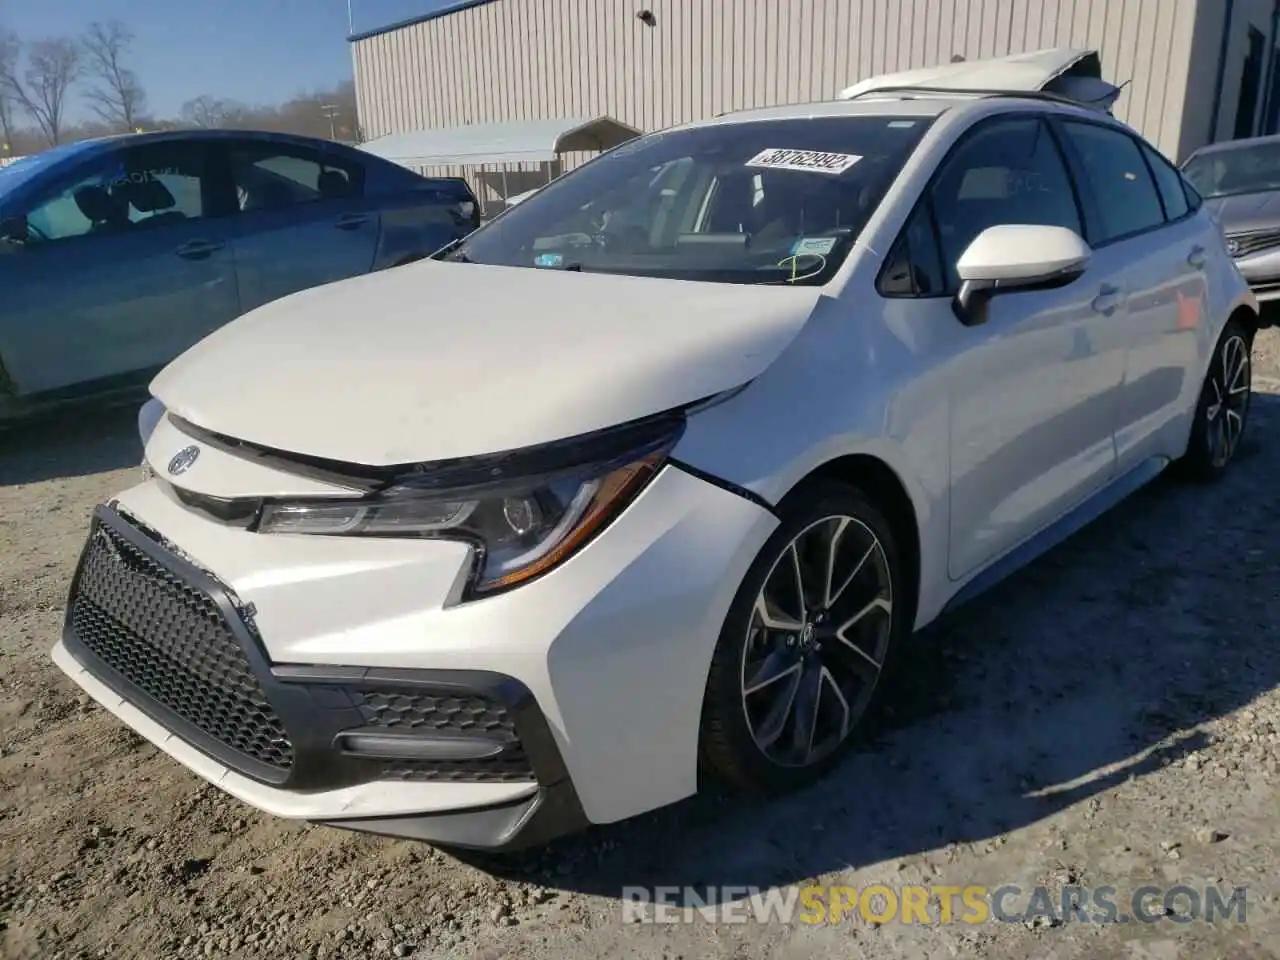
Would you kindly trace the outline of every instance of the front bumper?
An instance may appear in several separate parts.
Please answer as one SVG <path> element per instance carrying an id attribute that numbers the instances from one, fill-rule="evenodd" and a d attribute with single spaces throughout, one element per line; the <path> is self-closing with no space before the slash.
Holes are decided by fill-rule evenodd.
<path id="1" fill-rule="evenodd" d="M 278 537 L 235 530 L 187 511 L 151 480 L 98 511 L 72 587 L 63 637 L 53 658 L 85 691 L 162 750 L 241 800 L 280 816 L 464 847 L 510 849 L 538 843 L 593 822 L 610 822 L 680 799 L 697 789 L 697 731 L 705 673 L 722 618 L 743 571 L 776 523 L 767 510 L 669 467 L 605 533 L 556 572 L 500 597 L 443 609 L 429 597 L 430 576 L 406 594 L 405 546 L 325 537 Z"/>
<path id="2" fill-rule="evenodd" d="M 1264 306 L 1277 303 L 1280 299 L 1280 250 L 1272 249 L 1235 258 L 1236 266 L 1249 285 L 1251 291 L 1257 299 L 1259 304 Z M 1263 309 L 1263 326 L 1270 326 L 1272 322 L 1272 310 Z"/>
<path id="3" fill-rule="evenodd" d="M 62 640 L 53 654 L 56 663 L 94 697 L 172 755 L 238 797 L 278 815 L 316 819 L 336 826 L 390 830 L 446 844 L 501 848 L 540 842 L 587 824 L 547 723 L 526 686 L 513 678 L 489 672 L 404 670 L 271 664 L 258 637 L 252 612 L 214 577 L 174 552 L 155 534 L 110 507 L 98 507 L 72 586 Z M 456 808 L 441 814 L 415 785 L 444 783 L 464 787 L 453 792 Z M 361 816 L 362 785 L 378 784 L 378 824 Z M 397 806 L 414 819 L 395 816 Z"/>

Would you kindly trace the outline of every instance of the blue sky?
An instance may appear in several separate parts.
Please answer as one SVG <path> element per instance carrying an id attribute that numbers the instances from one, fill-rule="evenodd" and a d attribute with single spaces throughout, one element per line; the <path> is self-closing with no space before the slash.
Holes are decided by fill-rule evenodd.
<path id="1" fill-rule="evenodd" d="M 159 116 L 176 114 L 182 102 L 203 94 L 253 103 L 278 102 L 305 90 L 331 86 L 351 76 L 351 60 L 347 42 L 347 0 L 0 0 L 0 26 L 13 30 L 24 40 L 79 33 L 92 20 L 120 19 L 137 34 L 132 64 L 145 86 L 152 112 Z M 442 0 L 350 0 L 357 32 L 421 14 L 441 5 Z M 76 119 L 83 115 L 80 103 L 69 104 Z"/>

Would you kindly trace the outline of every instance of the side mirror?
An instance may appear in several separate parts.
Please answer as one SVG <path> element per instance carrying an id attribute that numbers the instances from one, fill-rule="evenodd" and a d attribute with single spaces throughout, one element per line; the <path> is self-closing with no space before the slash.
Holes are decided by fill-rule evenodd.
<path id="1" fill-rule="evenodd" d="M 957 317 L 968 326 L 978 325 L 986 321 L 986 305 L 991 297 L 1001 293 L 1060 287 L 1071 283 L 1085 272 L 1091 257 L 1091 249 L 1081 237 L 1070 229 L 1052 226 L 1007 224 L 990 227 L 976 237 L 956 263 L 961 283 L 954 305 Z"/>

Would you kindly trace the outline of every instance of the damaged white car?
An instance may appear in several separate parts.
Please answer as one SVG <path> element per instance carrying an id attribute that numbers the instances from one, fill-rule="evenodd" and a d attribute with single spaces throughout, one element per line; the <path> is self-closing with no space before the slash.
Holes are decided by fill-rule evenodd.
<path id="1" fill-rule="evenodd" d="M 1257 306 L 1200 200 L 1168 161 L 1108 114 L 1025 82 L 1017 90 L 939 89 L 946 71 L 908 88 L 863 90 L 837 101 L 743 112 L 639 138 L 566 175 L 432 260 L 286 297 L 214 333 L 159 374 L 143 426 L 152 477 L 98 508 L 72 589 L 56 662 L 97 700 L 161 749 L 239 799 L 276 815 L 466 847 L 502 850 L 639 814 L 692 795 L 708 775 L 748 789 L 796 788 L 827 772 L 853 742 L 882 672 L 917 629 L 1024 564 L 1173 464 L 1207 480 L 1228 469 L 1246 426 Z"/>

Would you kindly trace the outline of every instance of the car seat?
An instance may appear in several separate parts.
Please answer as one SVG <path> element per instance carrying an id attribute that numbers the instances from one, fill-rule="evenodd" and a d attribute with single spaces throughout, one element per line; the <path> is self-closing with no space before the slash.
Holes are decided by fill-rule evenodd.
<path id="1" fill-rule="evenodd" d="M 176 201 L 172 193 L 164 183 L 153 178 L 138 182 L 130 181 L 119 188 L 123 196 L 132 207 L 146 217 L 136 222 L 140 226 L 154 227 L 184 221 L 188 218 L 183 212 L 176 209 Z"/>
<path id="2" fill-rule="evenodd" d="M 90 233 L 116 232 L 128 229 L 131 225 L 128 215 L 128 204 L 111 194 L 106 188 L 96 185 L 89 185 L 77 189 L 72 197 L 81 214 L 91 222 Z"/>

